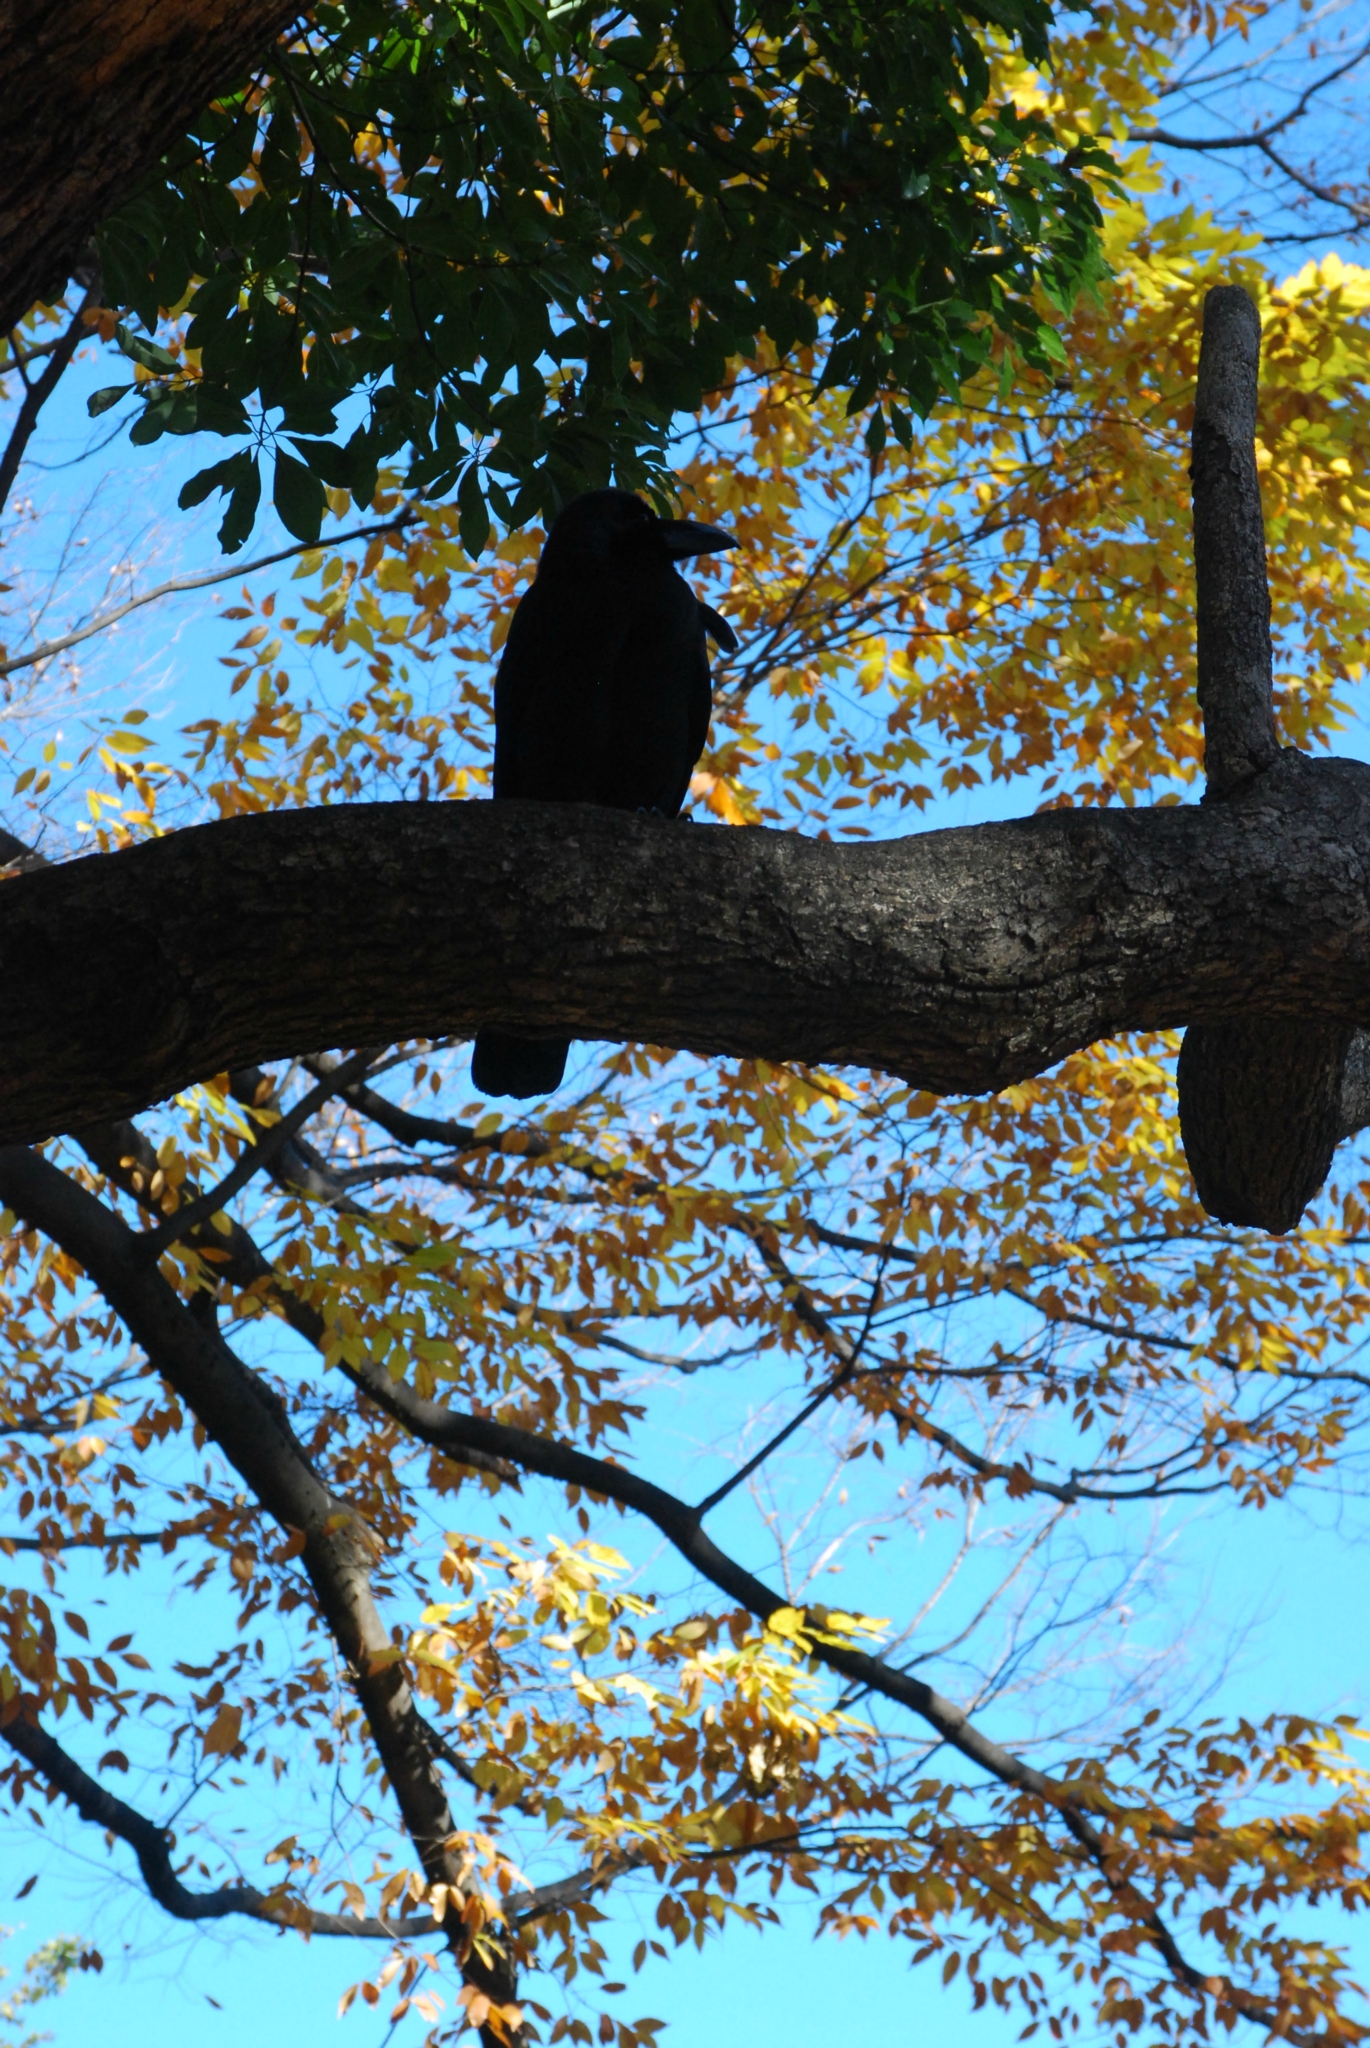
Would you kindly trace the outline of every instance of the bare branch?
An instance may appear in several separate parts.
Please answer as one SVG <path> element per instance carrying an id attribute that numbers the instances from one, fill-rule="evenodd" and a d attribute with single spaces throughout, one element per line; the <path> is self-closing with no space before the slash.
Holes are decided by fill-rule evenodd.
<path id="1" fill-rule="evenodd" d="M 371 1919 L 316 1911 L 284 1896 L 263 1894 L 248 1884 L 227 1885 L 210 1892 L 193 1892 L 181 1883 L 173 1867 L 171 1834 L 100 1785 L 38 1723 L 21 1712 L 0 1727 L 0 1736 L 50 1785 L 67 1797 L 83 1819 L 108 1831 L 133 1847 L 148 1892 L 174 1919 L 200 1921 L 240 1915 L 279 1927 L 290 1926 L 313 1935 L 392 1941 L 441 1932 L 432 1915 L 393 1920 Z"/>
<path id="2" fill-rule="evenodd" d="M 170 1245 L 183 1240 L 223 1210 L 226 1204 L 279 1154 L 300 1128 L 313 1117 L 339 1086 L 367 1070 L 377 1056 L 377 1048 L 365 1048 L 353 1054 L 297 1102 L 253 1144 L 245 1148 L 232 1170 L 214 1187 L 174 1211 L 161 1225 L 138 1239 L 139 1252 L 147 1261 L 157 1260 Z"/>
<path id="3" fill-rule="evenodd" d="M 1240 133 L 1208 138 L 1185 137 L 1163 128 L 1132 131 L 1127 138 L 1131 143 L 1149 143 L 1196 152 L 1222 152 L 1254 148 L 1261 149 L 1301 120 L 1316 97 L 1348 74 L 1370 56 L 1370 40 L 1360 48 L 1305 87 L 1294 107 L 1279 118 L 1259 128 Z"/>
<path id="4" fill-rule="evenodd" d="M 169 580 L 101 613 L 81 627 L 0 662 L 0 677 L 54 656 L 110 628 L 136 610 L 168 597 L 243 578 L 295 557 L 400 530 L 413 522 L 418 515 L 411 505 L 391 519 L 362 526 L 337 535 L 327 535 L 317 542 L 302 542 L 242 565 Z"/>
<path id="5" fill-rule="evenodd" d="M 15 360 L 24 382 L 24 396 L 8 441 L 0 458 L 0 512 L 7 502 L 26 449 L 36 427 L 41 410 L 56 387 L 81 341 L 92 336 L 85 314 L 101 302 L 102 284 L 93 263 L 83 266 L 78 278 L 86 287 L 81 304 L 58 341 L 53 346 L 46 366 L 37 380 L 30 380 L 16 350 Z M 9 664 L 0 664 L 0 675 L 8 671 Z"/>
<path id="6" fill-rule="evenodd" d="M 342 1099 L 383 1129 L 399 1143 L 411 1147 L 421 1144 L 434 1144 L 455 1152 L 497 1148 L 504 1133 L 499 1130 L 479 1138 L 474 1127 L 453 1121 L 417 1115 L 390 1101 L 368 1085 L 354 1082 L 339 1091 Z M 313 1056 L 304 1058 L 303 1065 L 319 1079 L 334 1070 L 334 1064 L 322 1057 Z"/>

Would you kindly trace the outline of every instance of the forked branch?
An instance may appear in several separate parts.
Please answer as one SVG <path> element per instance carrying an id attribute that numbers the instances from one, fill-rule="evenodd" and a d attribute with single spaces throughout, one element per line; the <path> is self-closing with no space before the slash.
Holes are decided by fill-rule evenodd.
<path id="1" fill-rule="evenodd" d="M 0 1736 L 43 1780 L 67 1798 L 84 1820 L 107 1831 L 132 1846 L 149 1893 L 172 1917 L 185 1921 L 202 1921 L 240 1915 L 274 1925 L 295 1927 L 313 1935 L 396 1940 L 440 1931 L 431 1914 L 380 1920 L 315 1911 L 282 1894 L 264 1894 L 247 1884 L 226 1885 L 207 1892 L 191 1891 L 175 1874 L 170 1833 L 99 1784 L 43 1728 L 21 1711 L 0 1727 Z"/>

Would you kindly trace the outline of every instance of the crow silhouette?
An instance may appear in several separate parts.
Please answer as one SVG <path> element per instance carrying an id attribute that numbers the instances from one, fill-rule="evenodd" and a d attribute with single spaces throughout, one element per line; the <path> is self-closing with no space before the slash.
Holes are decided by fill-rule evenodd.
<path id="1" fill-rule="evenodd" d="M 515 610 L 496 679 L 493 793 L 497 800 L 579 801 L 676 817 L 707 739 L 712 699 L 706 635 L 730 653 L 739 645 L 729 623 L 695 595 L 674 564 L 738 544 L 723 530 L 692 521 L 661 519 L 641 498 L 621 489 L 606 489 L 581 495 L 564 506 L 548 533 L 534 580 Z M 570 1040 L 529 1040 L 487 1028 L 476 1037 L 471 1077 L 483 1094 L 524 1097 L 551 1093 L 561 1082 Z"/>

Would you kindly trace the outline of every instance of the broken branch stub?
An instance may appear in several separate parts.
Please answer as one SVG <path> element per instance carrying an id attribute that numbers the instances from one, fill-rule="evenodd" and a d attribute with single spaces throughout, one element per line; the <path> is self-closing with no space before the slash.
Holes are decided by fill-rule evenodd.
<path id="1" fill-rule="evenodd" d="M 1197 590 L 1196 621 L 1199 702 L 1205 723 L 1206 804 L 1240 798 L 1275 764 L 1281 752 L 1274 718 L 1269 586 L 1255 440 L 1260 318 L 1251 297 L 1239 286 L 1218 286 L 1206 294 L 1192 442 L 1193 531 Z M 1336 1144 L 1347 1131 L 1343 1077 L 1355 1032 L 1335 1019 L 1249 1015 L 1192 1025 L 1186 1033 L 1177 1070 L 1181 1134 L 1202 1206 L 1219 1221 L 1284 1233 L 1293 1228 L 1327 1176 Z"/>
<path id="2" fill-rule="evenodd" d="M 1178 1076 L 1182 1136 L 1195 1185 L 1205 1209 L 1222 1222 L 1260 1227 L 1277 1235 L 1293 1229 L 1328 1175 L 1336 1145 L 1344 1133 L 1342 1073 L 1353 1029 L 1330 1019 L 1251 1016 L 1189 1026 L 1182 1045 Z"/>

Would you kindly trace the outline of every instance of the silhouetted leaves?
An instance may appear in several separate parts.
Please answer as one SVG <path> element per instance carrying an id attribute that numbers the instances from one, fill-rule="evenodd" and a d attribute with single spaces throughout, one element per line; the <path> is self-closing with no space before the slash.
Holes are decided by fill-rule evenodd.
<path id="1" fill-rule="evenodd" d="M 188 304 L 194 380 L 223 400 L 218 416 L 150 409 L 134 439 L 204 427 L 243 434 L 260 407 L 324 484 L 346 482 L 363 505 L 375 460 L 405 455 L 407 487 L 438 499 L 460 488 L 469 537 L 481 530 L 473 494 L 516 524 L 612 477 L 632 487 L 669 482 L 668 426 L 723 382 L 726 363 L 765 334 L 780 351 L 819 349 L 825 385 L 844 389 L 854 412 L 893 395 L 923 414 L 976 370 L 997 327 L 1030 363 L 1046 361 L 1054 345 L 1037 292 L 1064 305 L 1096 271 L 1096 206 L 1084 173 L 1108 166 L 1093 143 L 1058 144 L 1048 119 L 994 93 L 984 37 L 1005 36 L 1040 61 L 1051 11 L 1043 0 L 769 0 L 738 15 L 710 0 L 649 0 L 628 20 L 581 9 L 405 8 L 352 0 L 320 7 L 253 82 L 225 95 L 100 236 L 108 293 L 154 331 L 163 312 Z M 363 407 L 367 454 L 342 476 L 327 448 L 343 405 Z M 121 346 L 156 377 L 185 375 L 163 348 L 120 327 Z M 304 498 L 289 469 L 273 496 L 304 520 Z"/>

